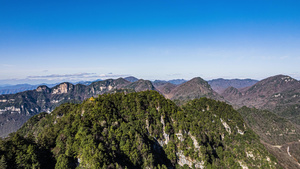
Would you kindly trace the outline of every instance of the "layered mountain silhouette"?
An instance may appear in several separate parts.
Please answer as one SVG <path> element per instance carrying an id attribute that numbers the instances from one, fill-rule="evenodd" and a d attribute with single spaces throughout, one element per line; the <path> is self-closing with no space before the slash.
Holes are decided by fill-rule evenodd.
<path id="1" fill-rule="evenodd" d="M 153 81 L 153 83 L 155 86 L 158 85 L 162 85 L 166 83 L 170 83 L 175 85 L 179 85 L 183 83 L 187 82 L 187 80 L 181 79 L 175 79 L 171 80 L 167 80 L 169 81 L 165 80 L 157 80 Z"/>
<path id="2" fill-rule="evenodd" d="M 258 82 L 258 80 L 248 79 L 228 79 L 218 78 L 220 79 L 216 79 L 210 80 L 208 82 L 210 86 L 211 86 L 213 90 L 220 94 L 224 92 L 228 87 L 233 87 L 239 89 L 240 89 L 251 86 Z"/>
<path id="3" fill-rule="evenodd" d="M 14 94 L 0 95 L 0 136 L 5 137 L 10 133 L 18 129 L 31 117 L 42 112 L 50 113 L 57 107 L 64 103 L 81 103 L 82 101 L 108 93 L 117 93 L 121 92 L 126 94 L 136 92 L 151 90 L 157 91 L 168 99 L 172 100 L 178 105 L 184 106 L 189 100 L 205 97 L 229 103 L 239 110 L 248 126 L 256 132 L 260 137 L 267 149 L 279 159 L 279 163 L 286 168 L 295 168 L 298 164 L 296 157 L 300 162 L 300 157 L 296 156 L 300 151 L 297 147 L 299 144 L 297 140 L 300 140 L 299 133 L 300 115 L 300 81 L 284 75 L 276 75 L 257 82 L 251 79 L 237 80 L 216 79 L 208 82 L 199 77 L 183 82 L 179 80 L 175 84 L 168 81 L 157 80 L 153 82 L 133 77 L 114 79 L 85 83 L 72 84 L 65 82 L 50 88 L 45 85 L 41 85 L 34 90 L 30 90 Z M 290 152 L 292 156 L 286 154 L 287 147 L 291 147 Z M 225 90 L 223 90 L 225 86 L 230 86 Z M 214 89 L 219 90 L 217 93 Z M 223 91 L 220 95 L 220 91 Z"/>
<path id="4" fill-rule="evenodd" d="M 138 80 L 133 77 L 127 77 L 128 80 L 121 78 L 93 82 L 89 85 L 78 84 L 74 85 L 70 83 L 65 82 L 50 88 L 44 85 L 40 86 L 35 90 L 24 91 L 16 94 L 4 95 L 0 95 L 0 122 L 2 127 L 0 129 L 0 136 L 4 137 L 19 128 L 27 120 L 32 116 L 41 112 L 46 112 L 50 113 L 56 107 L 59 105 L 67 102 L 78 103 L 86 99 L 106 93 L 125 92 L 136 92 L 150 90 L 156 90 L 163 94 L 166 97 L 172 100 L 176 100 L 177 104 L 182 104 L 190 100 L 197 98 L 205 97 L 217 100 L 224 100 L 221 96 L 214 92 L 207 82 L 199 77 L 193 79 L 179 85 L 176 85 L 169 82 L 165 82 L 161 81 L 154 86 L 151 81 L 142 79 Z M 174 80 L 176 83 L 183 82 L 183 80 Z M 134 82 L 127 81 L 129 80 Z"/>
<path id="5" fill-rule="evenodd" d="M 208 82 L 199 77 L 194 78 L 178 85 L 165 81 L 155 81 L 153 82 L 133 77 L 106 80 L 93 82 L 89 85 L 78 84 L 74 85 L 70 83 L 65 82 L 50 88 L 44 85 L 40 86 L 35 90 L 24 91 L 16 94 L 0 95 L 0 122 L 2 127 L 0 129 L 0 136 L 5 136 L 18 128 L 31 116 L 41 112 L 46 112 L 50 113 L 54 108 L 63 103 L 68 102 L 78 103 L 88 98 L 106 93 L 125 92 L 135 92 L 149 90 L 157 90 L 167 98 L 174 100 L 178 104 L 182 104 L 192 99 L 204 97 L 222 101 L 226 101 L 238 108 L 243 106 L 254 107 L 273 111 L 279 115 L 285 117 L 298 124 L 300 120 L 298 107 L 300 95 L 300 86 L 298 81 L 288 76 L 278 75 L 263 80 L 249 87 L 238 89 L 231 86 L 244 87 L 247 84 L 255 83 L 255 81 L 247 79 L 240 81 L 235 79 L 231 80 L 217 79 L 210 82 L 212 84 L 216 84 L 222 81 L 227 82 L 222 86 L 232 85 L 224 91 L 221 95 L 214 91 Z M 174 80 L 179 83 L 185 80 Z"/>
<path id="6" fill-rule="evenodd" d="M 238 90 L 238 89 L 231 87 L 227 88 L 222 94 L 223 97 L 233 105 L 237 107 L 247 106 L 248 107 L 254 107 L 260 109 L 264 109 L 269 110 L 276 113 L 281 116 L 289 119 L 297 124 L 300 124 L 300 83 L 299 81 L 288 76 L 282 75 L 277 75 L 264 79 L 249 87 Z"/>

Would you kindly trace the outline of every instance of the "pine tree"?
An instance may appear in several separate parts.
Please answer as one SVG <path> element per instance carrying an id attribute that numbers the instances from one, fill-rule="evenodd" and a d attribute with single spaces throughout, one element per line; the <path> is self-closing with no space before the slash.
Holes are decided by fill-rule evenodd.
<path id="1" fill-rule="evenodd" d="M 7 168 L 6 159 L 5 161 L 5 157 L 3 154 L 0 160 L 0 169 L 6 169 Z"/>

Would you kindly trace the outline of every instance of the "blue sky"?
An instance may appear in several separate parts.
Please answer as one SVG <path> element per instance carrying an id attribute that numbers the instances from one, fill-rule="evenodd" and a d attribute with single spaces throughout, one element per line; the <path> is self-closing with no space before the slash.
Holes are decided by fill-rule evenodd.
<path id="1" fill-rule="evenodd" d="M 208 80 L 215 78 L 246 78 L 261 79 L 278 74 L 286 74 L 300 80 L 300 1 L 253 0 L 249 1 L 184 1 L 180 0 L 164 1 L 85 1 L 81 0 L 59 1 L 30 1 L 0 0 L 0 84 L 53 82 L 58 81 L 74 81 L 113 78 L 132 75 L 143 79 L 170 79 L 181 78 L 188 79 L 198 76 Z"/>

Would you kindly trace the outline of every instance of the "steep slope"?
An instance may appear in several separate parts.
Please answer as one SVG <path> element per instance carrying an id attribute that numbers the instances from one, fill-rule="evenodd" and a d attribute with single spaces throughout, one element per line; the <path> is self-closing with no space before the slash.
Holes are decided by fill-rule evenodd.
<path id="1" fill-rule="evenodd" d="M 212 88 L 215 91 L 220 94 L 224 92 L 224 90 L 230 87 L 233 87 L 239 89 L 251 86 L 258 82 L 257 80 L 249 79 L 224 79 L 221 78 L 217 79 L 209 80 L 208 83 Z"/>
<path id="2" fill-rule="evenodd" d="M 43 168 L 93 168 L 192 168 L 277 168 L 276 161 L 264 148 L 253 131 L 245 125 L 240 115 L 231 106 L 224 103 L 204 98 L 194 100 L 188 103 L 181 108 L 155 91 L 145 91 L 147 92 L 131 93 L 126 95 L 121 93 L 101 95 L 97 98 L 88 99 L 81 104 L 65 104 L 58 107 L 50 114 L 39 114 L 31 119 L 15 134 L 0 143 L 0 155 L 11 168 L 34 165 Z M 18 158 L 17 152 L 28 158 Z M 46 158 L 49 164 L 45 163 Z"/>
<path id="3" fill-rule="evenodd" d="M 250 87 L 240 90 L 242 96 L 237 98 L 234 93 L 230 94 L 230 92 L 225 92 L 222 94 L 227 101 L 236 106 L 239 107 L 245 106 L 258 108 L 261 109 L 266 109 L 276 113 L 281 116 L 289 119 L 297 124 L 300 124 L 300 82 L 288 76 L 280 75 L 270 77 L 261 81 Z"/>
<path id="4" fill-rule="evenodd" d="M 35 90 L 27 91 L 15 94 L 5 95 L 0 95 L 0 137 L 4 137 L 20 128 L 22 124 L 32 116 L 41 112 L 46 112 L 50 113 L 56 107 L 62 104 L 67 102 L 78 103 L 88 98 L 102 94 L 107 93 L 114 90 L 119 89 L 131 83 L 124 79 L 120 78 L 118 79 L 109 79 L 107 80 L 94 82 L 88 86 L 80 84 L 74 85 L 70 83 L 65 82 L 50 88 L 44 85 L 39 87 Z"/>
<path id="5" fill-rule="evenodd" d="M 159 85 L 154 85 L 156 89 L 160 92 L 166 97 L 168 98 L 168 94 L 175 88 L 176 88 L 176 85 L 175 85 L 171 83 L 167 82 L 162 85 L 161 84 Z"/>
<path id="6" fill-rule="evenodd" d="M 215 92 L 214 92 L 210 86 L 206 81 L 199 77 L 197 77 L 180 85 L 175 88 L 169 93 L 167 97 L 170 99 L 174 100 L 178 100 L 178 101 L 183 103 L 189 100 L 191 100 L 197 98 L 205 97 L 217 100 L 223 100 L 222 97 Z"/>
<path id="7" fill-rule="evenodd" d="M 262 141 L 262 142 L 267 149 L 271 154 L 277 158 L 278 162 L 283 168 L 288 169 L 299 169 L 300 165 L 300 160 L 299 155 L 300 149 L 299 151 L 300 143 L 300 142 L 295 142 L 289 143 L 282 145 L 275 145 L 277 146 L 271 145 L 269 144 Z"/>
<path id="8" fill-rule="evenodd" d="M 260 110 L 253 108 L 242 107 L 237 111 L 240 112 L 248 126 L 252 129 L 257 133 L 267 149 L 275 156 L 276 156 L 280 164 L 286 168 L 293 169 L 299 168 L 299 164 L 300 160 L 299 156 L 300 154 L 300 149 L 296 147 L 300 145 L 299 139 L 300 141 L 300 128 L 296 125 L 289 121 L 269 111 L 265 110 Z M 290 147 L 289 154 L 287 151 L 287 147 Z"/>
<path id="9" fill-rule="evenodd" d="M 290 142 L 294 142 L 300 140 L 300 128 L 296 125 L 285 119 L 269 111 L 265 110 L 261 110 L 253 108 L 241 107 L 243 108 L 238 109 L 238 113 L 239 111 L 243 117 L 245 121 L 249 126 L 251 128 L 259 135 L 262 140 L 270 144 L 275 145 L 280 145 L 285 144 Z"/>
<path id="10" fill-rule="evenodd" d="M 232 87 L 228 87 L 221 95 L 228 100 L 237 100 L 242 97 L 242 93 L 236 88 Z"/>

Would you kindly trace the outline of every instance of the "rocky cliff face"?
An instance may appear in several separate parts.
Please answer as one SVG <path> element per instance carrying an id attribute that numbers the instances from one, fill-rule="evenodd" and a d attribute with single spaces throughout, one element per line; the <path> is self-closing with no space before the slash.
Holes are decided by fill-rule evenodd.
<path id="1" fill-rule="evenodd" d="M 62 83 L 58 85 L 53 88 L 52 89 L 52 94 L 60 94 L 67 93 L 74 88 L 74 85 L 70 83 L 65 82 L 63 83 Z"/>
<path id="2" fill-rule="evenodd" d="M 38 92 L 43 92 L 48 93 L 52 90 L 50 88 L 45 85 L 41 85 L 43 86 L 38 86 L 36 90 Z"/>

